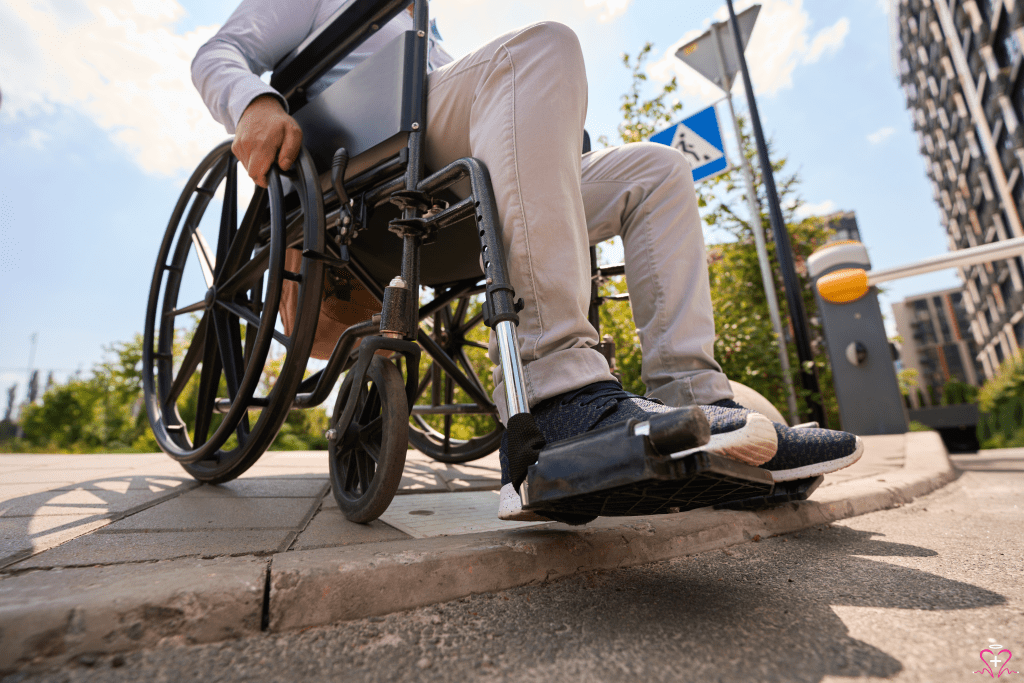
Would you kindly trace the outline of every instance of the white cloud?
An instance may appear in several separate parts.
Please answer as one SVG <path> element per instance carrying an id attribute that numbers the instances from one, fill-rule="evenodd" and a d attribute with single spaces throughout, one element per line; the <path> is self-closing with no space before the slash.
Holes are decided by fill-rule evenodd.
<path id="1" fill-rule="evenodd" d="M 824 55 L 832 55 L 841 48 L 849 31 L 849 20 L 844 17 L 831 26 L 820 30 L 812 35 L 810 15 L 802 6 L 803 0 L 762 0 L 762 5 L 753 34 L 747 47 L 746 55 L 756 93 L 770 96 L 792 86 L 792 75 L 797 65 L 814 63 Z M 664 82 L 676 75 L 682 95 L 705 100 L 719 97 L 722 91 L 677 59 L 674 54 L 682 45 L 696 37 L 710 26 L 712 21 L 720 22 L 728 20 L 727 9 L 721 8 L 697 31 L 691 31 L 666 50 L 662 58 L 650 64 L 648 72 L 652 79 Z M 753 3 L 749 0 L 737 3 L 737 13 Z"/>
<path id="2" fill-rule="evenodd" d="M 815 204 L 805 203 L 800 205 L 795 212 L 795 216 L 797 220 L 801 220 L 810 216 L 821 216 L 830 214 L 835 212 L 837 208 L 836 203 L 831 200 L 826 200 Z"/>
<path id="3" fill-rule="evenodd" d="M 606 22 L 618 15 L 624 13 L 630 4 L 632 0 L 584 0 L 585 7 L 589 9 L 596 7 L 601 7 L 605 10 L 598 17 L 599 21 Z"/>
<path id="4" fill-rule="evenodd" d="M 876 131 L 867 135 L 866 138 L 872 145 L 876 145 L 882 142 L 896 132 L 894 127 L 884 127 Z"/>
<path id="5" fill-rule="evenodd" d="M 45 132 L 39 129 L 33 129 L 29 131 L 24 143 L 35 149 L 40 150 L 44 148 L 46 142 L 50 140 L 51 136 Z"/>
<path id="6" fill-rule="evenodd" d="M 2 116 L 30 117 L 62 107 L 74 109 L 92 120 L 146 172 L 173 176 L 192 169 L 213 145 L 226 137 L 223 128 L 214 122 L 191 83 L 189 64 L 199 46 L 214 33 L 216 27 L 204 27 L 183 35 L 175 33 L 173 26 L 185 10 L 174 0 L 16 0 L 0 8 L 0 73 L 4 74 Z"/>
<path id="7" fill-rule="evenodd" d="M 843 16 L 834 25 L 818 32 L 812 40 L 809 48 L 802 61 L 806 64 L 814 63 L 825 53 L 831 56 L 840 49 L 849 31 L 849 20 Z"/>

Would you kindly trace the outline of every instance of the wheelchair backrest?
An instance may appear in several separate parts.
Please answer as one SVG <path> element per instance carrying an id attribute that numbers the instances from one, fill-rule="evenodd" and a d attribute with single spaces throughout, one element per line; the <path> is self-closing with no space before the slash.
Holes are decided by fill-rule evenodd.
<path id="1" fill-rule="evenodd" d="M 413 60 L 417 45 L 414 31 L 407 31 L 354 68 L 293 115 L 303 131 L 304 141 L 320 172 L 329 170 L 334 152 L 341 146 L 348 151 L 350 158 L 346 176 L 351 177 L 396 154 L 406 146 L 409 132 L 419 126 L 417 100 L 419 96 L 418 79 Z"/>
<path id="2" fill-rule="evenodd" d="M 341 146 L 347 149 L 350 160 L 346 176 L 350 178 L 375 165 L 398 154 L 406 146 L 409 133 L 423 124 L 425 101 L 425 41 L 413 31 L 405 32 L 359 64 L 310 101 L 304 95 L 316 80 L 404 9 L 411 0 L 349 0 L 332 17 L 275 67 L 271 85 L 286 97 L 293 116 L 303 130 L 305 144 L 321 173 L 329 170 L 334 152 Z"/>

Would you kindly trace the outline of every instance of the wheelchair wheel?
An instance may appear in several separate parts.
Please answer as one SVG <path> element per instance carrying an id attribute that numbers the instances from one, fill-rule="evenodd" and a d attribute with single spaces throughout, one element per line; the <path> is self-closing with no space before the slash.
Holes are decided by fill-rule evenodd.
<path id="1" fill-rule="evenodd" d="M 379 517 L 389 506 L 399 487 L 405 463 L 408 438 L 408 410 L 404 382 L 396 365 L 379 356 L 372 359 L 362 386 L 350 385 L 339 394 L 333 416 L 340 416 L 352 391 L 359 392 L 355 412 L 347 430 L 329 441 L 329 470 L 333 494 L 346 518 L 355 523 L 368 523 Z"/>
<path id="2" fill-rule="evenodd" d="M 158 445 L 197 479 L 215 484 L 234 478 L 251 466 L 273 441 L 289 411 L 313 343 L 323 275 L 323 264 L 305 257 L 297 274 L 284 270 L 285 249 L 291 247 L 321 251 L 324 231 L 323 205 L 312 160 L 304 151 L 289 178 L 297 191 L 285 200 L 279 171 L 271 170 L 268 191 L 257 187 L 240 224 L 238 220 L 238 164 L 227 141 L 213 150 L 201 163 L 187 183 L 173 213 L 160 248 L 150 292 L 143 346 L 143 389 L 148 416 Z M 296 316 L 289 336 L 283 332 L 279 320 L 284 280 L 297 283 Z M 217 196 L 223 197 L 220 215 L 205 215 Z M 275 341 L 284 352 L 270 354 Z"/>
<path id="3" fill-rule="evenodd" d="M 411 417 L 409 434 L 410 445 L 437 461 L 454 464 L 475 460 L 494 452 L 499 447 L 504 429 L 495 413 L 464 413 L 442 412 L 455 406 L 473 404 L 491 406 L 490 389 L 484 386 L 477 369 L 491 365 L 486 356 L 487 329 L 482 325 L 483 315 L 480 305 L 473 302 L 473 295 L 466 295 L 440 310 L 433 318 L 433 327 L 427 340 L 422 339 L 426 332 L 421 330 L 421 341 L 426 348 L 416 400 L 417 407 Z M 459 375 L 454 375 L 444 368 L 449 364 Z"/>

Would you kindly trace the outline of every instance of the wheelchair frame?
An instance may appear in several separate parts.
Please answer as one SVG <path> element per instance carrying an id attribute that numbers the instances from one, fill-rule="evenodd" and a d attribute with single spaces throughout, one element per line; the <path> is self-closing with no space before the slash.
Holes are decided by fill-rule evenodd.
<path id="1" fill-rule="evenodd" d="M 529 412 L 516 332 L 519 308 L 507 273 L 496 208 L 487 170 L 477 159 L 462 158 L 427 176 L 423 164 L 423 145 L 426 129 L 426 98 L 428 9 L 426 0 L 414 0 L 414 30 L 405 34 L 406 79 L 399 113 L 401 145 L 390 139 L 387 154 L 348 177 L 349 150 L 336 149 L 328 171 L 305 148 L 291 173 L 270 171 L 267 190 L 256 192 L 239 226 L 237 219 L 237 165 L 226 142 L 212 152 L 194 173 L 173 212 L 154 275 L 146 321 L 143 380 L 147 411 L 160 447 L 200 480 L 217 483 L 239 476 L 272 444 L 289 410 L 311 408 L 325 401 L 343 372 L 347 371 L 327 435 L 335 493 L 343 510 L 355 521 L 370 521 L 384 511 L 396 491 L 407 445 L 380 432 L 360 437 L 360 420 L 408 424 L 410 414 L 496 414 L 496 408 L 470 369 L 463 373 L 456 362 L 418 323 L 457 301 L 484 294 L 483 322 L 493 330 L 499 349 L 509 416 Z M 366 38 L 406 8 L 409 0 L 353 0 L 276 67 L 270 84 L 284 96 L 300 124 L 309 86 Z M 381 314 L 344 330 L 323 370 L 302 378 L 313 340 L 325 268 L 344 268 L 382 303 Z M 465 279 L 441 288 L 434 300 L 417 307 L 421 268 L 420 251 L 438 232 L 468 218 L 476 223 L 484 279 Z M 357 228 L 367 229 L 371 212 L 389 202 L 402 211 L 387 227 L 401 239 L 402 257 L 396 277 L 383 288 L 350 249 Z M 433 359 L 435 385 L 442 371 L 476 403 L 413 407 L 427 385 L 418 378 L 421 347 Z M 208 289 L 204 302 L 178 307 L 176 299 L 190 247 L 199 255 Z M 216 256 L 195 228 L 222 181 L 227 181 Z M 266 398 L 254 394 L 273 339 L 287 348 L 280 375 Z M 204 313 L 185 357 L 175 363 L 173 321 L 178 315 Z M 289 280 L 299 291 L 291 336 L 274 329 L 284 288 Z M 186 383 L 200 367 L 200 389 L 194 424 L 187 425 L 176 403 Z M 401 397 L 396 391 L 378 351 L 405 358 Z M 438 195 L 460 180 L 469 180 L 471 195 L 449 204 Z M 294 274 L 283 267 L 284 249 L 301 247 L 302 265 Z M 460 454 L 465 461 L 492 452 L 497 443 L 492 437 L 484 450 Z M 286 197 L 281 179 L 286 176 L 297 191 Z M 359 439 L 375 441 L 376 453 Z M 399 475 L 376 476 L 385 468 Z M 216 396 L 224 383 L 228 398 Z M 234 434 L 238 446 L 226 449 Z M 259 411 L 253 426 L 248 413 Z M 343 457 L 354 449 L 363 456 Z M 431 403 L 439 403 L 437 385 Z"/>
<path id="2" fill-rule="evenodd" d="M 276 67 L 270 84 L 283 95 L 315 149 L 303 149 L 292 171 L 269 170 L 267 190 L 257 189 L 240 222 L 237 215 L 237 163 L 227 142 L 214 149 L 193 173 L 175 207 L 160 249 L 150 291 L 143 345 L 143 390 L 148 417 L 160 447 L 197 479 L 216 484 L 240 476 L 272 444 L 290 411 L 321 405 L 345 372 L 327 434 L 332 491 L 347 519 L 365 523 L 381 516 L 398 490 L 409 440 L 410 416 L 434 413 L 445 417 L 497 411 L 463 355 L 464 374 L 436 330 L 429 336 L 419 323 L 458 302 L 455 318 L 464 318 L 469 297 L 483 294 L 483 311 L 462 326 L 461 334 L 480 321 L 490 327 L 499 352 L 508 412 L 508 470 L 525 510 L 575 525 L 600 515 L 656 514 L 769 496 L 773 489 L 770 473 L 701 451 L 710 434 L 706 417 L 696 406 L 658 415 L 644 422 L 630 420 L 547 447 L 529 411 L 516 329 L 520 307 L 508 275 L 496 206 L 487 169 L 479 160 L 463 157 L 428 175 L 423 160 L 429 20 L 427 0 L 413 0 L 414 28 L 380 52 L 403 72 L 403 86 L 383 125 L 388 137 L 350 135 L 330 122 L 327 96 L 343 99 L 358 66 L 310 102 L 305 97 L 311 85 L 366 38 L 406 8 L 410 0 L 349 0 L 336 14 Z M 326 269 L 346 270 L 383 304 L 380 313 L 343 331 L 323 369 L 304 378 L 320 311 Z M 469 223 L 475 233 L 484 275 L 431 283 L 437 296 L 420 306 L 421 250 L 443 230 Z M 401 212 L 386 228 L 401 240 L 401 255 L 395 275 L 385 287 L 360 258 L 357 234 L 381 230 L 370 222 L 375 210 L 390 203 Z M 186 263 L 194 249 L 207 289 L 202 301 L 181 306 L 177 303 Z M 221 183 L 225 183 L 216 254 L 209 248 L 198 226 Z M 623 266 L 598 268 L 593 248 L 591 323 L 599 330 L 599 307 L 607 297 L 597 296 L 600 279 L 623 274 Z M 274 340 L 286 348 L 276 380 L 264 396 L 257 396 Z M 464 461 L 492 451 L 497 430 L 462 453 L 430 453 L 439 460 Z M 179 361 L 175 321 L 180 315 L 203 313 Z M 198 371 L 195 414 L 182 416 L 181 395 Z M 284 299 L 296 304 L 290 334 L 276 329 Z M 441 194 L 460 181 L 469 180 L 470 196 L 449 203 Z M 285 251 L 299 248 L 302 260 L 298 273 L 285 269 Z M 475 403 L 437 405 L 452 399 L 453 380 Z M 418 378 L 421 349 L 432 359 L 431 377 Z M 598 346 L 614 369 L 614 346 L 607 339 Z M 433 406 L 414 406 L 429 382 Z M 441 398 L 440 374 L 450 378 Z M 612 454 L 598 463 L 593 453 Z M 295 191 L 285 193 L 285 178 Z"/>

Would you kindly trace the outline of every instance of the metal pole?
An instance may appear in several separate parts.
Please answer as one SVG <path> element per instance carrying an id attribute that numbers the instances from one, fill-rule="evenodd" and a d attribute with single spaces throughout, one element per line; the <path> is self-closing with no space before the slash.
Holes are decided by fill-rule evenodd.
<path id="1" fill-rule="evenodd" d="M 742 171 L 747 188 L 747 201 L 750 214 L 750 225 L 755 237 L 755 243 L 763 285 L 769 310 L 770 320 L 777 338 L 779 359 L 785 385 L 790 423 L 795 425 L 800 422 L 795 390 L 793 384 L 788 354 L 771 267 L 767 251 L 761 216 L 761 211 L 756 193 L 753 174 L 749 161 L 744 152 L 742 141 L 742 133 L 735 113 L 731 92 L 732 83 L 726 68 L 719 30 L 724 25 L 715 23 L 712 30 L 722 81 L 721 85 L 725 92 L 735 132 Z"/>
<path id="2" fill-rule="evenodd" d="M 869 271 L 867 275 L 869 287 L 884 282 L 919 275 L 949 268 L 967 266 L 1013 258 L 1024 254 L 1024 236 L 958 250 L 925 259 L 917 262 L 880 270 Z"/>
<path id="3" fill-rule="evenodd" d="M 790 241 L 783 217 L 768 153 L 754 95 L 738 23 L 732 0 L 726 0 L 740 67 L 757 147 L 769 208 L 769 215 L 776 244 L 776 251 L 782 276 L 800 364 L 801 385 L 809 393 L 805 398 L 811 419 L 823 427 L 828 425 L 820 400 L 814 397 L 821 395 L 816 373 L 800 286 L 797 278 Z"/>

